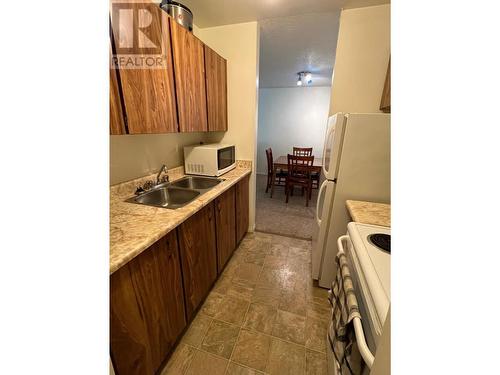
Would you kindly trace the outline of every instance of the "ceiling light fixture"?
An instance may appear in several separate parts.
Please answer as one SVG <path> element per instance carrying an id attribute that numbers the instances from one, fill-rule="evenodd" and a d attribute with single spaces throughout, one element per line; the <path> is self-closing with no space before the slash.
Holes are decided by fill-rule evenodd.
<path id="1" fill-rule="evenodd" d="M 303 86 L 304 82 L 305 83 L 309 86 L 312 82 L 312 75 L 311 73 L 306 71 L 302 71 L 302 72 L 297 73 L 298 77 L 297 84 L 297 86 Z"/>

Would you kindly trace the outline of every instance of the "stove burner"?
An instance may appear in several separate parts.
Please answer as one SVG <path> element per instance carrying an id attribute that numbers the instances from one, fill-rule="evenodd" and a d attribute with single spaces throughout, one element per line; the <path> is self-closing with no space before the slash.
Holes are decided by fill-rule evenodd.
<path id="1" fill-rule="evenodd" d="M 377 233 L 376 234 L 372 234 L 368 236 L 368 240 L 374 245 L 382 250 L 388 252 L 390 255 L 391 251 L 390 248 L 391 240 L 391 236 L 387 234 Z"/>

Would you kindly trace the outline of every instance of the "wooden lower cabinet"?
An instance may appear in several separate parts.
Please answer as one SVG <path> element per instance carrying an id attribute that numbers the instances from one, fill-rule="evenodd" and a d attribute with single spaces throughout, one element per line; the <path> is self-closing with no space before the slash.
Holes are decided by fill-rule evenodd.
<path id="1" fill-rule="evenodd" d="M 113 274 L 110 281 L 110 337 L 111 355 L 115 372 L 119 374 L 150 374 L 154 373 L 149 339 L 147 335 L 146 323 L 143 319 L 140 306 L 138 304 L 128 265 L 125 265 Z"/>
<path id="2" fill-rule="evenodd" d="M 181 271 L 176 232 L 174 230 L 127 264 L 111 275 L 110 286 L 110 317 L 111 355 L 117 375 L 138 374 L 153 374 L 157 371 L 186 325 Z"/>
<path id="3" fill-rule="evenodd" d="M 249 222 L 249 180 L 250 176 L 248 175 L 237 183 L 235 188 L 236 194 L 236 203 L 235 207 L 236 215 L 236 239 L 238 244 L 243 238 L 248 230 Z"/>
<path id="4" fill-rule="evenodd" d="M 186 322 L 191 320 L 200 303 L 204 300 L 224 266 L 247 231 L 249 220 L 249 175 L 234 186 L 222 194 L 156 243 L 111 275 L 110 280 L 110 328 L 111 358 L 117 375 L 152 375 L 157 373 L 186 326 Z"/>
<path id="5" fill-rule="evenodd" d="M 216 233 L 215 230 L 214 203 L 212 202 L 206 206 L 183 223 L 177 228 L 180 248 L 183 276 L 186 310 L 188 321 L 192 318 L 193 314 L 201 302 L 203 301 L 217 277 Z"/>
<path id="6" fill-rule="evenodd" d="M 217 249 L 217 258 L 218 274 L 220 274 L 223 268 L 233 253 L 236 247 L 236 228 L 235 205 L 235 187 L 233 187 L 215 199 L 215 206 Z"/>

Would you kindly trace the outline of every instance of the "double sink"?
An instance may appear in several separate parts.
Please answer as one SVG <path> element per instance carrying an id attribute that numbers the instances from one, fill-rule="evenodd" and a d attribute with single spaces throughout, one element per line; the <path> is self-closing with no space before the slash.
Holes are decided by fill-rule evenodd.
<path id="1" fill-rule="evenodd" d="M 176 209 L 186 205 L 202 194 L 210 190 L 224 180 L 219 178 L 192 176 L 186 176 L 174 182 L 161 184 L 137 196 L 127 199 L 126 202 L 141 204 L 165 208 Z"/>

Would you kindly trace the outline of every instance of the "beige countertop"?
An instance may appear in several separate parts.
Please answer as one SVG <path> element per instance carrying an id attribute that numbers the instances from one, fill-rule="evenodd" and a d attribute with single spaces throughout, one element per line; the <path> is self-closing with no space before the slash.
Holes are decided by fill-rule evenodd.
<path id="1" fill-rule="evenodd" d="M 252 167 L 250 161 L 238 161 L 236 168 L 219 177 L 225 180 L 209 191 L 201 195 L 193 201 L 185 206 L 174 210 L 125 202 L 126 199 L 134 195 L 135 188 L 147 179 L 153 179 L 153 175 L 110 187 L 110 275 L 190 217 L 240 180 L 251 173 Z M 174 181 L 184 176 L 183 167 L 169 170 L 170 181 Z"/>
<path id="2" fill-rule="evenodd" d="M 391 227 L 391 217 L 390 206 L 389 204 L 361 201 L 347 200 L 346 205 L 351 217 L 354 221 L 366 224 L 378 225 L 387 227 Z"/>

